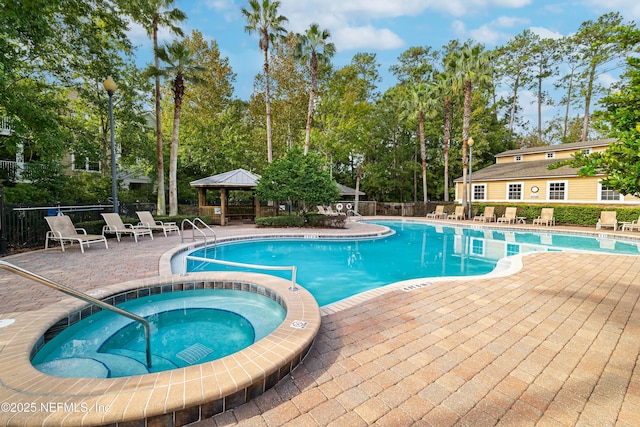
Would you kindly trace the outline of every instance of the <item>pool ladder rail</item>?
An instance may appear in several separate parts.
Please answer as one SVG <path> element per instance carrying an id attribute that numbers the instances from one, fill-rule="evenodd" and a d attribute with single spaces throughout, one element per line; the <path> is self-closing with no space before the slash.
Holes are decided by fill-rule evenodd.
<path id="1" fill-rule="evenodd" d="M 152 366 L 150 343 L 150 326 L 148 321 L 144 318 L 95 298 L 74 289 L 61 284 L 12 264 L 0 260 L 0 268 L 42 284 L 88 303 L 96 305 L 103 309 L 111 311 L 131 319 L 142 324 L 144 328 L 146 348 L 146 363 L 149 370 Z"/>
<path id="2" fill-rule="evenodd" d="M 197 238 L 201 238 L 204 240 L 205 248 L 207 245 L 207 237 L 213 237 L 214 247 L 217 243 L 217 237 L 215 231 L 207 224 L 203 220 L 197 217 L 192 220 L 186 219 L 186 218 L 182 220 L 181 225 L 181 237 L 183 243 L 186 237 L 185 228 L 185 224 L 191 225 L 191 240 L 193 241 Z M 208 236 L 204 230 L 197 225 L 199 224 L 212 233 Z M 196 237 L 196 230 L 199 233 Z"/>

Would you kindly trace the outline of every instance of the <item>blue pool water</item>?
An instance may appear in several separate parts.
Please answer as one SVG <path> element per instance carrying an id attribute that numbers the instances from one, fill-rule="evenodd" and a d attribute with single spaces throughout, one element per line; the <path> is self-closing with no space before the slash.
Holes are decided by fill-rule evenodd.
<path id="1" fill-rule="evenodd" d="M 249 292 L 219 289 L 205 289 L 158 294 L 122 303 L 119 307 L 146 318 L 151 326 L 152 369 L 146 367 L 146 348 L 143 328 L 141 324 L 108 311 L 101 311 L 67 328 L 46 344 L 33 358 L 32 364 L 41 371 L 54 376 L 65 377 L 119 377 L 156 372 L 188 366 L 217 359 L 239 351 L 269 334 L 279 326 L 286 316 L 285 310 L 276 302 L 265 296 Z"/>
<path id="2" fill-rule="evenodd" d="M 321 306 L 388 284 L 409 279 L 434 277 L 479 275 L 491 272 L 501 258 L 524 252 L 578 250 L 640 255 L 638 243 L 618 241 L 611 239 L 549 233 L 516 232 L 434 225 L 422 223 L 394 221 L 374 222 L 388 227 L 395 232 L 383 238 L 338 240 L 316 239 L 277 239 L 251 240 L 218 245 L 217 247 L 193 251 L 189 255 L 242 263 L 272 266 L 297 266 L 297 282 L 311 292 Z M 188 260 L 187 271 L 256 271 L 240 268 Z M 291 278 L 291 272 L 266 272 L 286 278 Z"/>

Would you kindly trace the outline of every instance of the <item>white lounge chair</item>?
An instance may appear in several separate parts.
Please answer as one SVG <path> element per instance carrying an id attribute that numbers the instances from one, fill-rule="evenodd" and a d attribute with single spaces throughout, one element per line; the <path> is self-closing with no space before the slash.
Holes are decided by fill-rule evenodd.
<path id="1" fill-rule="evenodd" d="M 463 206 L 456 206 L 454 213 L 452 214 L 447 215 L 447 219 L 454 219 L 459 220 L 457 219 L 464 220 L 465 218 L 465 207 Z"/>
<path id="2" fill-rule="evenodd" d="M 48 249 L 49 241 L 56 241 L 60 242 L 63 253 L 65 249 L 64 245 L 66 241 L 71 244 L 78 241 L 82 253 L 84 253 L 84 244 L 89 248 L 90 243 L 102 242 L 105 244 L 105 248 L 108 249 L 108 244 L 104 235 L 95 235 L 87 234 L 85 229 L 75 227 L 70 217 L 63 215 L 58 215 L 56 216 L 49 216 L 45 217 L 50 229 L 46 234 L 45 249 Z"/>
<path id="3" fill-rule="evenodd" d="M 517 207 L 507 207 L 504 214 L 496 220 L 498 221 L 496 222 L 506 222 L 510 224 L 513 223 L 511 222 L 516 223 L 518 219 L 517 216 Z"/>
<path id="4" fill-rule="evenodd" d="M 611 227 L 615 232 L 617 229 L 617 225 L 618 225 L 616 217 L 617 214 L 616 211 L 601 211 L 601 215 L 596 225 L 596 231 L 604 227 Z"/>
<path id="5" fill-rule="evenodd" d="M 543 223 L 547 226 L 554 226 L 555 224 L 554 212 L 554 208 L 542 208 L 541 213 L 539 217 L 533 220 L 533 225 L 542 225 Z"/>
<path id="6" fill-rule="evenodd" d="M 102 213 L 102 215 L 107 224 L 103 227 L 102 234 L 104 235 L 107 233 L 116 234 L 117 240 L 120 241 L 121 235 L 126 234 L 132 235 L 137 243 L 138 241 L 138 236 L 149 235 L 153 241 L 153 234 L 151 229 L 145 226 L 141 226 L 124 223 L 118 213 Z"/>
<path id="7" fill-rule="evenodd" d="M 437 205 L 435 210 L 431 213 L 426 214 L 426 218 L 431 218 L 436 219 L 441 218 L 443 219 L 447 217 L 447 215 L 444 209 L 445 209 L 444 205 Z"/>
<path id="8" fill-rule="evenodd" d="M 474 216 L 473 220 L 475 221 L 490 222 L 497 220 L 494 213 L 495 207 L 491 206 L 487 206 L 484 210 L 483 214 Z"/>
<path id="9" fill-rule="evenodd" d="M 628 230 L 631 231 L 635 230 L 640 231 L 640 215 L 637 220 L 633 220 L 632 222 L 622 222 L 621 230 L 624 231 Z"/>
<path id="10" fill-rule="evenodd" d="M 147 211 L 140 211 L 136 213 L 140 221 L 137 225 L 149 228 L 152 230 L 159 230 L 163 232 L 165 237 L 167 236 L 167 232 L 177 232 L 180 236 L 180 232 L 179 228 L 175 222 L 164 222 L 155 220 L 151 212 Z"/>

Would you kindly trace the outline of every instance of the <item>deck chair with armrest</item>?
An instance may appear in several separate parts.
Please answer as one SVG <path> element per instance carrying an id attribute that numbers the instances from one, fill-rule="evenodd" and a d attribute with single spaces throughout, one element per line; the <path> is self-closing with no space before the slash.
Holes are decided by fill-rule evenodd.
<path id="1" fill-rule="evenodd" d="M 617 225 L 618 225 L 616 217 L 616 211 L 601 211 L 601 215 L 596 225 L 596 231 L 604 227 L 611 227 L 615 232 L 617 229 Z"/>
<path id="2" fill-rule="evenodd" d="M 497 222 L 506 222 L 510 224 L 513 223 L 511 222 L 516 223 L 517 219 L 517 207 L 506 207 L 505 212 L 502 216 L 497 219 Z"/>
<path id="3" fill-rule="evenodd" d="M 496 220 L 495 214 L 494 213 L 495 207 L 491 206 L 487 206 L 484 210 L 483 214 L 474 216 L 473 219 L 474 221 L 491 222 Z"/>
<path id="4" fill-rule="evenodd" d="M 159 230 L 163 232 L 165 237 L 167 237 L 167 232 L 177 232 L 180 236 L 180 232 L 179 228 L 175 222 L 167 222 L 159 221 L 155 220 L 151 212 L 147 211 L 138 211 L 136 213 L 140 221 L 137 225 L 149 228 L 153 231 L 154 230 Z"/>
<path id="5" fill-rule="evenodd" d="M 541 225 L 543 224 L 547 226 L 555 226 L 554 208 L 542 208 L 540 216 L 533 220 L 533 225 Z"/>
<path id="6" fill-rule="evenodd" d="M 46 234 L 45 249 L 48 249 L 49 241 L 56 241 L 60 242 L 63 253 L 65 249 L 64 245 L 66 241 L 71 244 L 78 241 L 82 253 L 84 253 L 84 244 L 89 248 L 90 243 L 102 242 L 105 244 L 105 248 L 108 249 L 108 244 L 104 235 L 97 235 L 87 234 L 85 229 L 75 227 L 71 219 L 66 215 L 58 215 L 56 216 L 49 216 L 45 217 L 50 229 Z"/>
<path id="7" fill-rule="evenodd" d="M 452 214 L 447 215 L 446 219 L 464 220 L 465 218 L 465 207 L 463 206 L 456 206 L 454 213 Z"/>
<path id="8" fill-rule="evenodd" d="M 117 240 L 120 241 L 122 235 L 132 235 L 137 243 L 138 241 L 138 236 L 149 235 L 153 241 L 153 234 L 151 229 L 145 226 L 134 225 L 130 224 L 124 224 L 118 213 L 101 213 L 106 223 L 102 231 L 103 235 L 108 233 L 112 234 L 116 234 Z"/>
<path id="9" fill-rule="evenodd" d="M 640 231 L 640 215 L 637 220 L 634 220 L 630 222 L 624 222 L 620 223 L 622 224 L 621 230 L 623 231 L 627 230 L 631 231 L 635 230 Z"/>
<path id="10" fill-rule="evenodd" d="M 432 212 L 427 214 L 425 218 L 432 218 L 436 219 L 441 218 L 443 219 L 447 217 L 447 215 L 444 209 L 445 209 L 444 205 L 437 205 L 435 210 Z"/>

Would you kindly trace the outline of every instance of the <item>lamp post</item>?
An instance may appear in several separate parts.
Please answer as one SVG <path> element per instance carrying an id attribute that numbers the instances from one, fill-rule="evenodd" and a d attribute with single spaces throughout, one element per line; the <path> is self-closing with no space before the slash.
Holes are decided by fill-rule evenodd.
<path id="1" fill-rule="evenodd" d="M 117 182 L 116 159 L 115 147 L 114 132 L 113 102 L 113 96 L 117 88 L 118 87 L 110 75 L 103 83 L 104 87 L 108 94 L 109 98 L 109 115 L 110 121 L 111 155 L 112 192 L 113 206 L 113 213 L 119 213 L 119 207 L 117 191 Z"/>
<path id="2" fill-rule="evenodd" d="M 474 141 L 473 138 L 469 138 L 468 142 L 469 150 L 469 189 L 470 187 L 469 196 L 469 219 L 472 219 L 473 215 L 472 210 L 473 190 L 472 175 L 472 157 Z"/>

